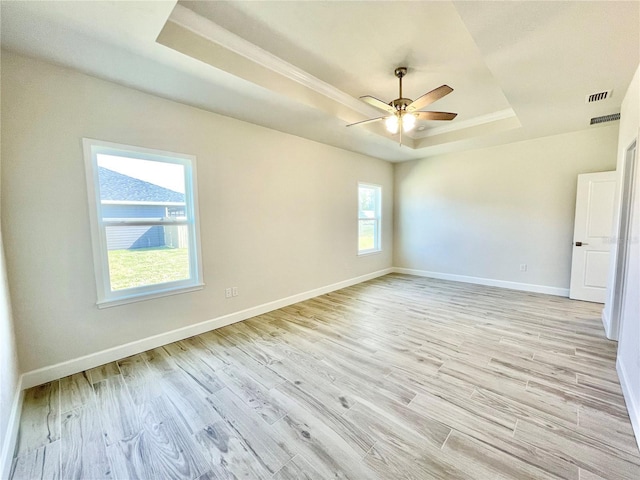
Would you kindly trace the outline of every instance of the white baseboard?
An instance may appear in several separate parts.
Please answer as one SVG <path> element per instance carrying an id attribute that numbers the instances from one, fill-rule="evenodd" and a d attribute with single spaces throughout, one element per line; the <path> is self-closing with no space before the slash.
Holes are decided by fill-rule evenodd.
<path id="1" fill-rule="evenodd" d="M 350 286 L 394 272 L 392 267 L 382 270 L 304 292 L 209 320 L 196 324 L 156 335 L 57 364 L 30 371 L 23 374 L 22 381 L 22 388 L 25 389 L 70 375 L 158 347 L 231 324 L 327 293 Z"/>
<path id="2" fill-rule="evenodd" d="M 631 391 L 627 373 L 623 363 L 622 363 L 619 356 L 616 362 L 616 367 L 628 412 L 639 449 L 640 449 L 640 405 L 637 403 L 640 402 L 640 392 L 635 393 L 639 396 L 637 399 Z"/>
<path id="3" fill-rule="evenodd" d="M 558 296 L 569 297 L 569 289 L 539 285 L 515 282 L 468 276 L 420 270 L 396 267 L 393 272 L 425 277 L 469 283 L 484 285 L 516 290 L 524 291 L 547 294 Z"/>
<path id="4" fill-rule="evenodd" d="M 5 479 L 9 478 L 15 449 L 18 436 L 19 424 L 20 417 L 24 396 L 23 376 L 20 376 L 16 389 L 7 426 L 7 430 L 4 434 L 3 448 L 0 454 L 0 478 Z"/>

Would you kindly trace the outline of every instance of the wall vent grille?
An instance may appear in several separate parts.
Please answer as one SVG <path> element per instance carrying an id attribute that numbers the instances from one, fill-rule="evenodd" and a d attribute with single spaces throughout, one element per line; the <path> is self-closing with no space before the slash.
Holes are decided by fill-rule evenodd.
<path id="1" fill-rule="evenodd" d="M 590 123 L 590 125 L 598 124 L 603 123 L 620 120 L 620 113 L 617 113 L 613 114 L 591 118 Z"/>
<path id="2" fill-rule="evenodd" d="M 607 91 L 603 91 L 591 94 L 586 96 L 586 103 L 591 103 L 601 101 L 611 97 L 612 93 L 612 90 L 605 90 Z"/>

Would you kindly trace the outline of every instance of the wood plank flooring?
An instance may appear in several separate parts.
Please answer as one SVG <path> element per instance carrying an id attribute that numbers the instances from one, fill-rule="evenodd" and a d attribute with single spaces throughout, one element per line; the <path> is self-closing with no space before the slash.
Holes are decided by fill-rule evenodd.
<path id="1" fill-rule="evenodd" d="M 640 479 L 640 459 L 615 369 L 616 343 L 604 338 L 599 305 L 552 296 L 393 274 L 264 314 L 255 318 L 27 390 L 12 471 L 12 479 L 275 479 L 279 480 L 376 479 Z"/>

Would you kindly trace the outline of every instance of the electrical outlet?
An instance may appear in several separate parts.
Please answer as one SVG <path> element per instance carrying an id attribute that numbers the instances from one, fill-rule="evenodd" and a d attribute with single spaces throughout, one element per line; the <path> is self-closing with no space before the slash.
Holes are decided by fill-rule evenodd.
<path id="1" fill-rule="evenodd" d="M 225 298 L 231 298 L 232 296 L 232 289 L 230 288 L 226 288 L 225 291 Z"/>
<path id="2" fill-rule="evenodd" d="M 233 287 L 232 290 L 232 296 L 234 297 L 238 296 L 238 287 Z"/>
<path id="3" fill-rule="evenodd" d="M 527 270 L 527 264 L 520 264 L 520 271 L 522 272 L 526 272 Z"/>

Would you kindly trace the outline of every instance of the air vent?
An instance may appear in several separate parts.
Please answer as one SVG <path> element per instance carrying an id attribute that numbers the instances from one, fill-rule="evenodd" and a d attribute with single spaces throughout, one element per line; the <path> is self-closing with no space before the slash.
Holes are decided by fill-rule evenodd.
<path id="1" fill-rule="evenodd" d="M 586 96 L 586 103 L 592 103 L 604 100 L 612 96 L 612 90 L 605 90 L 607 91 L 603 91 L 591 94 Z"/>
<path id="2" fill-rule="evenodd" d="M 615 113 L 617 114 L 613 114 L 597 117 L 591 118 L 590 123 L 590 125 L 598 124 L 603 123 L 620 120 L 620 113 Z"/>

